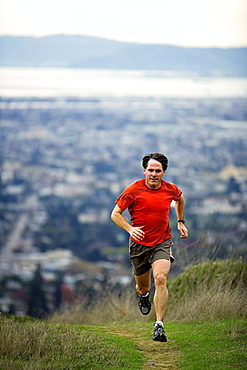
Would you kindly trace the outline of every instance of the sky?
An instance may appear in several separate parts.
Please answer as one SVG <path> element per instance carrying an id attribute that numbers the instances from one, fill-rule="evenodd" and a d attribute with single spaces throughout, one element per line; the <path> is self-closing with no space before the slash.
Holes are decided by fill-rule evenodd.
<path id="1" fill-rule="evenodd" d="M 203 47 L 238 47 L 247 46 L 247 0 L 109 0 L 0 0 L 0 35 L 31 36 L 41 36 L 59 34 L 96 36 L 114 40 L 150 44 L 169 44 L 182 46 Z"/>

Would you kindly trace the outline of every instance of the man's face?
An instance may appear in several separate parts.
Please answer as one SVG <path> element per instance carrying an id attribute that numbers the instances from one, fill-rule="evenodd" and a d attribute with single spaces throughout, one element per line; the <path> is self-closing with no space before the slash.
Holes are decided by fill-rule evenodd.
<path id="1" fill-rule="evenodd" d="M 159 162 L 153 159 L 150 159 L 149 161 L 146 169 L 144 169 L 144 174 L 146 178 L 145 184 L 151 189 L 156 189 L 160 188 L 161 184 L 162 177 L 164 176 L 165 172 L 162 167 L 162 164 Z"/>

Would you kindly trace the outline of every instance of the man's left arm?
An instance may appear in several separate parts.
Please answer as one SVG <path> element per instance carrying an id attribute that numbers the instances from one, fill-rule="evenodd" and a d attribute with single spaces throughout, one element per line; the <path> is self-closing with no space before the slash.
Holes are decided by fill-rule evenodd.
<path id="1" fill-rule="evenodd" d="M 178 201 L 175 201 L 175 209 L 177 217 L 178 222 L 179 220 L 177 227 L 180 233 L 180 237 L 183 238 L 183 239 L 188 237 L 188 231 L 183 221 L 184 219 L 184 198 L 182 194 L 180 198 Z"/>

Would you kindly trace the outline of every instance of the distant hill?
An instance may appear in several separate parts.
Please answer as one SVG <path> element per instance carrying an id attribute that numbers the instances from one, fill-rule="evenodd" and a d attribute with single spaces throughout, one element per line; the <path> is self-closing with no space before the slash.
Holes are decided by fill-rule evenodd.
<path id="1" fill-rule="evenodd" d="M 0 66 L 21 67 L 52 67 L 75 68 L 116 69 L 130 69 L 186 71 L 196 73 L 203 76 L 213 75 L 228 76 L 247 76 L 247 48 L 230 48 L 226 49 L 216 48 L 194 48 L 164 45 L 142 44 L 119 42 L 95 37 L 81 36 L 75 36 L 55 35 L 37 38 L 35 37 L 20 37 L 4 36 L 0 37 Z"/>

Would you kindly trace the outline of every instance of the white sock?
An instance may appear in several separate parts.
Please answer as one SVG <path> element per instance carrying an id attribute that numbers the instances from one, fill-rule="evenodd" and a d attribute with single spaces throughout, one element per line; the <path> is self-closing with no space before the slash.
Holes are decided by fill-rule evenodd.
<path id="1" fill-rule="evenodd" d="M 163 322 L 161 321 L 156 321 L 155 326 L 157 324 L 161 324 L 163 327 Z"/>
<path id="2" fill-rule="evenodd" d="M 142 295 L 142 297 L 148 297 L 149 293 L 149 291 L 146 295 Z"/>

